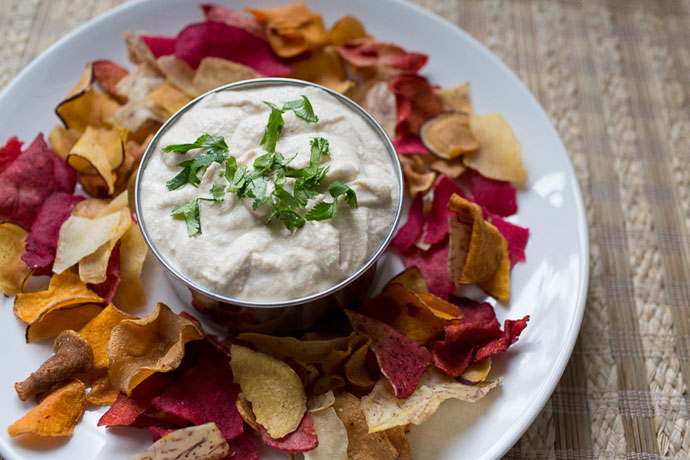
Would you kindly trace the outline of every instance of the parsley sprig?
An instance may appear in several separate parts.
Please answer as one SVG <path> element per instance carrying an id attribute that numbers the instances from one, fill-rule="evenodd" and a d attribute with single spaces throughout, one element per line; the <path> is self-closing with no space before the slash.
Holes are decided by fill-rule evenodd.
<path id="1" fill-rule="evenodd" d="M 203 149 L 197 157 L 177 164 L 184 170 L 166 183 L 168 190 L 176 190 L 188 184 L 199 186 L 198 172 L 214 162 L 221 164 L 225 161 L 225 168 L 220 175 L 226 179 L 226 184 L 214 183 L 210 190 L 212 197 L 197 198 L 174 210 L 171 216 L 184 219 L 190 237 L 201 233 L 199 200 L 222 202 L 226 193 L 234 193 L 240 198 L 254 198 L 252 205 L 254 210 L 267 203 L 271 204 L 271 211 L 266 221 L 267 226 L 275 219 L 282 221 L 286 228 L 292 231 L 304 226 L 307 221 L 322 221 L 336 216 L 338 197 L 343 196 L 350 207 L 357 208 L 356 194 L 351 188 L 336 180 L 327 188 L 334 202 L 320 202 L 304 214 L 309 200 L 317 196 L 317 190 L 329 170 L 328 166 L 320 166 L 322 159 L 331 155 L 328 141 L 320 136 L 310 140 L 311 149 L 309 165 L 300 169 L 291 168 L 289 164 L 295 157 L 287 158 L 275 149 L 284 124 L 283 114 L 291 110 L 297 117 L 314 124 L 318 119 L 309 100 L 304 95 L 299 99 L 287 102 L 281 107 L 269 102 L 263 101 L 271 110 L 263 136 L 260 143 L 266 153 L 255 159 L 252 168 L 238 164 L 236 158 L 228 155 L 228 146 L 222 136 L 202 135 L 194 143 L 170 145 L 164 148 L 164 152 L 186 153 L 194 149 Z M 294 178 L 293 194 L 284 188 L 288 178 Z M 273 186 L 272 192 L 268 192 L 271 182 Z"/>

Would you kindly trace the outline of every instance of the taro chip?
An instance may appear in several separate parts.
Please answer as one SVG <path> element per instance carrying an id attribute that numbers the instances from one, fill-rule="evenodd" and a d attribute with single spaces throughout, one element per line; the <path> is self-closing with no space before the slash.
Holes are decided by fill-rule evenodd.
<path id="1" fill-rule="evenodd" d="M 93 369 L 107 369 L 108 365 L 108 356 L 107 351 L 108 343 L 113 328 L 122 321 L 126 319 L 136 319 L 135 317 L 127 314 L 117 309 L 112 305 L 108 305 L 95 317 L 79 330 L 79 334 L 89 342 L 93 353 Z"/>
<path id="2" fill-rule="evenodd" d="M 448 204 L 452 195 L 455 194 L 464 197 L 463 190 L 447 177 L 441 176 L 438 181 L 434 189 L 434 195 L 431 210 L 426 218 L 426 224 L 423 237 L 423 241 L 430 244 L 435 244 L 444 240 L 449 231 L 448 222 L 448 217 L 454 214 L 448 210 Z"/>
<path id="3" fill-rule="evenodd" d="M 396 104 L 396 100 L 395 96 L 390 90 L 385 81 L 379 81 L 371 85 L 369 89 L 365 92 L 361 101 L 359 101 L 361 106 L 375 118 L 390 137 L 395 136 L 395 129 L 397 121 Z"/>
<path id="4" fill-rule="evenodd" d="M 260 73 L 247 65 L 216 57 L 207 57 L 202 60 L 193 77 L 192 83 L 198 95 L 203 94 L 216 88 L 224 85 L 240 81 L 263 77 Z"/>
<path id="5" fill-rule="evenodd" d="M 334 47 L 327 46 L 320 49 L 312 51 L 308 58 L 292 63 L 293 71 L 289 76 L 291 78 L 310 81 L 325 86 L 338 92 L 343 93 L 353 85 L 349 79 L 338 54 Z"/>
<path id="6" fill-rule="evenodd" d="M 97 60 L 92 62 L 93 68 L 94 80 L 108 93 L 113 96 L 118 97 L 116 89 L 118 82 L 129 74 L 129 71 L 121 66 L 110 60 Z M 126 99 L 120 101 L 126 103 Z"/>
<path id="7" fill-rule="evenodd" d="M 404 398 L 412 394 L 431 359 L 430 352 L 416 342 L 384 323 L 352 311 L 346 310 L 347 314 L 354 330 L 367 335 L 372 339 L 372 350 L 376 357 L 382 372 L 386 376 L 393 387 L 397 398 Z"/>
<path id="8" fill-rule="evenodd" d="M 239 384 L 246 399 L 250 402 L 257 421 L 273 439 L 279 439 L 296 430 L 301 422 L 306 410 L 306 397 L 303 385 L 299 377 L 292 368 L 283 362 L 263 353 L 257 352 L 245 347 L 233 344 L 231 348 L 231 366 L 235 381 Z"/>
<path id="9" fill-rule="evenodd" d="M 389 88 L 396 96 L 397 112 L 397 118 L 396 135 L 402 137 L 417 136 L 420 128 L 425 122 L 442 111 L 442 105 L 440 100 L 433 90 L 427 79 L 421 76 L 413 74 L 403 74 L 392 77 L 388 82 Z"/>
<path id="10" fill-rule="evenodd" d="M 134 424 L 138 417 L 142 415 L 151 405 L 151 401 L 165 390 L 165 388 L 173 382 L 175 377 L 171 374 L 167 373 L 155 373 L 140 383 L 132 392 L 130 396 L 120 392 L 115 401 L 109 409 L 99 420 L 97 426 L 130 426 Z"/>
<path id="11" fill-rule="evenodd" d="M 350 40 L 339 47 L 338 50 L 342 57 L 352 65 L 359 68 L 368 67 L 379 67 L 377 66 L 389 67 L 413 74 L 420 70 L 426 63 L 428 59 L 427 55 L 421 53 L 409 52 L 394 44 L 381 42 L 373 38 L 361 38 Z"/>
<path id="12" fill-rule="evenodd" d="M 26 240 L 26 252 L 22 255 L 22 259 L 29 268 L 36 270 L 39 274 L 49 272 L 52 267 L 55 258 L 58 242 L 59 232 L 62 225 L 68 218 L 74 206 L 85 199 L 81 197 L 62 192 L 55 192 L 44 203 L 37 215 Z"/>
<path id="13" fill-rule="evenodd" d="M 474 112 L 471 104 L 470 95 L 470 89 L 469 82 L 465 82 L 465 83 L 449 88 L 438 90 L 436 92 L 442 103 L 444 111 L 454 111 L 463 112 L 469 114 L 473 114 Z"/>
<path id="14" fill-rule="evenodd" d="M 134 224 L 129 227 L 120 240 L 120 252 L 121 256 L 120 273 L 120 283 L 112 301 L 121 308 L 126 310 L 130 310 L 138 308 L 146 304 L 146 297 L 141 280 L 141 274 L 144 262 L 148 252 L 146 244 L 138 225 Z"/>
<path id="15" fill-rule="evenodd" d="M 429 418 L 438 408 L 442 402 L 448 399 L 456 399 L 469 402 L 475 402 L 482 398 L 492 389 L 501 383 L 501 378 L 495 381 L 471 386 L 463 384 L 431 367 L 424 375 L 414 393 L 404 400 L 396 398 L 389 386 L 382 380 L 378 382 L 370 394 L 362 398 L 361 409 L 365 416 L 370 434 L 410 424 L 419 425 Z"/>
<path id="16" fill-rule="evenodd" d="M 100 129 L 89 126 L 72 148 L 67 158 L 68 164 L 78 172 L 89 174 L 98 174 L 107 185 L 109 194 L 114 193 L 114 185 L 112 172 L 124 162 L 124 143 L 127 137 L 127 130 L 117 127 L 110 129 Z"/>
<path id="17" fill-rule="evenodd" d="M 102 304 L 85 303 L 87 304 L 70 305 L 52 309 L 41 316 L 35 322 L 28 325 L 26 329 L 25 336 L 26 342 L 29 343 L 39 340 L 56 336 L 66 330 L 78 330 L 86 324 L 93 318 L 101 312 L 103 308 Z"/>
<path id="18" fill-rule="evenodd" d="M 479 151 L 469 153 L 464 156 L 464 164 L 468 167 L 475 170 L 485 177 L 495 180 L 513 182 L 523 185 L 527 180 L 527 172 L 523 164 L 521 156 L 521 146 L 510 126 L 500 113 L 493 113 L 478 116 L 474 115 L 470 117 L 471 130 L 480 145 Z"/>
<path id="19" fill-rule="evenodd" d="M 4 146 L 0 147 L 0 173 L 21 154 L 21 146 L 24 144 L 15 135 L 9 138 Z"/>
<path id="20" fill-rule="evenodd" d="M 208 21 L 201 23 L 190 24 L 182 30 L 176 38 L 175 47 L 175 57 L 184 60 L 195 70 L 205 57 L 216 57 L 243 64 L 266 76 L 282 76 L 291 72 L 291 68 L 278 60 L 273 54 L 266 42 L 252 34 L 240 28 L 217 22 Z"/>
<path id="21" fill-rule="evenodd" d="M 204 350 L 198 362 L 170 385 L 163 393 L 152 400 L 152 406 L 161 411 L 187 421 L 195 425 L 211 422 L 215 422 L 225 439 L 229 441 L 240 436 L 243 431 L 243 420 L 235 405 L 240 390 L 237 384 L 233 383 L 233 375 L 226 355 L 213 349 Z"/>
<path id="22" fill-rule="evenodd" d="M 439 243 L 431 246 L 428 250 L 424 251 L 414 248 L 410 249 L 407 253 L 403 254 L 404 263 L 406 267 L 416 266 L 421 272 L 426 280 L 430 292 L 442 299 L 446 300 L 454 289 L 454 285 L 448 278 L 447 268 L 449 249 L 448 239 L 446 238 Z"/>
<path id="23" fill-rule="evenodd" d="M 243 14 L 229 9 L 221 5 L 215 4 L 202 4 L 201 7 L 207 21 L 211 21 L 222 22 L 228 25 L 240 28 L 264 40 L 267 39 L 265 28 L 253 18 L 247 16 Z"/>
<path id="24" fill-rule="evenodd" d="M 8 433 L 11 438 L 20 434 L 29 433 L 44 437 L 71 436 L 76 425 L 84 412 L 85 386 L 80 380 L 72 380 L 49 394 L 39 405 L 32 409 L 21 418 L 8 427 Z"/>
<path id="25" fill-rule="evenodd" d="M 320 363 L 324 361 L 332 351 L 344 347 L 352 338 L 352 336 L 340 337 L 323 340 L 300 340 L 293 337 L 281 337 L 270 335 L 250 332 L 238 335 L 237 339 L 246 342 L 256 345 L 265 349 L 275 356 L 281 359 L 289 358 L 304 363 Z"/>
<path id="26" fill-rule="evenodd" d="M 25 249 L 25 244 L 28 234 L 26 230 L 19 226 L 10 222 L 0 223 L 0 289 L 5 296 L 11 296 L 16 294 L 22 290 L 23 283 L 31 273 L 31 269 L 24 263 L 22 259 Z"/>
<path id="27" fill-rule="evenodd" d="M 185 354 L 185 343 L 203 338 L 203 333 L 198 323 L 191 321 L 173 313 L 166 305 L 159 303 L 151 315 L 137 320 L 123 320 L 113 328 L 108 345 L 109 371 L 110 380 L 114 387 L 130 396 L 133 389 L 148 377 L 157 372 L 169 372 L 178 368 Z"/>
<path id="28" fill-rule="evenodd" d="M 160 36 L 140 35 L 140 39 L 144 42 L 156 59 L 162 56 L 174 54 L 175 50 L 175 38 L 172 37 Z"/>
<path id="29" fill-rule="evenodd" d="M 106 270 L 106 280 L 97 284 L 89 284 L 89 287 L 107 302 L 111 302 L 118 287 L 121 279 L 120 270 L 120 253 L 119 248 L 116 247 L 110 254 Z"/>
<path id="30" fill-rule="evenodd" d="M 516 189 L 511 183 L 489 179 L 470 169 L 467 176 L 472 200 L 491 213 L 504 217 L 517 213 L 517 202 Z"/>
<path id="31" fill-rule="evenodd" d="M 328 33 L 328 41 L 333 44 L 341 46 L 346 44 L 348 41 L 361 38 L 364 38 L 368 36 L 364 26 L 358 19 L 352 16 L 346 15 L 336 21 Z"/>
<path id="32" fill-rule="evenodd" d="M 207 424 L 178 429 L 164 436 L 142 453 L 129 458 L 129 460 L 171 460 L 176 459 L 199 460 L 220 460 L 228 457 L 229 447 L 215 423 L 207 423 Z"/>
<path id="33" fill-rule="evenodd" d="M 423 209 L 423 201 L 421 196 L 417 196 L 413 201 L 409 211 L 407 221 L 403 226 L 399 228 L 391 243 L 391 247 L 403 253 L 410 249 L 417 240 L 422 231 L 424 222 Z"/>
<path id="34" fill-rule="evenodd" d="M 437 174 L 433 171 L 427 173 L 426 165 L 421 155 L 403 155 L 399 157 L 405 179 L 405 184 L 409 194 L 413 197 L 420 195 L 424 195 L 432 189 L 436 180 Z"/>
<path id="35" fill-rule="evenodd" d="M 62 159 L 49 149 L 40 133 L 33 142 L 0 173 L 0 221 L 7 220 L 18 224 L 26 229 L 30 229 L 36 216 L 46 199 L 55 192 L 72 193 L 76 182 L 76 176 L 74 172 Z"/>
<path id="36" fill-rule="evenodd" d="M 309 10 L 304 1 L 279 7 L 264 9 L 256 9 L 246 8 L 245 10 L 253 15 L 257 21 L 265 25 L 269 44 L 274 52 L 282 58 L 294 57 L 306 51 L 320 48 L 327 43 L 328 37 L 321 16 Z"/>
<path id="37" fill-rule="evenodd" d="M 314 427 L 318 441 L 318 445 L 315 449 L 304 453 L 304 460 L 348 460 L 348 433 L 343 423 L 337 415 L 333 407 L 329 407 L 325 409 L 312 414 Z"/>
<path id="38" fill-rule="evenodd" d="M 70 271 L 66 271 L 61 274 L 52 276 L 48 289 L 43 291 L 17 294 L 14 304 L 14 314 L 22 321 L 28 324 L 33 323 L 50 311 L 59 308 L 86 303 L 94 303 L 103 304 L 104 300 L 92 291 L 80 280 L 78 276 Z"/>
<path id="39" fill-rule="evenodd" d="M 260 426 L 261 435 L 263 441 L 266 446 L 279 450 L 289 452 L 301 452 L 310 451 L 316 448 L 319 443 L 314 427 L 312 412 L 306 411 L 297 429 L 294 431 L 279 439 L 272 438 L 264 428 Z"/>
<path id="40" fill-rule="evenodd" d="M 500 217 L 494 216 L 490 216 L 488 220 L 495 226 L 508 242 L 509 257 L 511 266 L 526 260 L 525 250 L 529 237 L 529 228 L 521 227 L 506 221 Z"/>
<path id="41" fill-rule="evenodd" d="M 414 137 L 410 137 L 404 138 L 398 137 L 393 140 L 393 144 L 396 150 L 399 155 L 410 154 L 429 154 L 430 152 L 418 138 Z"/>

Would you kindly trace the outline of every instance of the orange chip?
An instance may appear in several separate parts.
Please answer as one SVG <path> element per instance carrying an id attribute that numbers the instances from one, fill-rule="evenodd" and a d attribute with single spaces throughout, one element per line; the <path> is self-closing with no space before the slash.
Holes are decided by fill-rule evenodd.
<path id="1" fill-rule="evenodd" d="M 507 241 L 504 237 L 501 249 L 501 260 L 496 271 L 492 277 L 485 281 L 479 282 L 478 286 L 495 298 L 502 302 L 508 302 L 510 295 L 510 276 L 511 266 Z"/>
<path id="2" fill-rule="evenodd" d="M 66 129 L 59 125 L 55 125 L 49 134 L 48 139 L 52 149 L 62 158 L 66 159 L 69 153 L 80 137 L 81 137 L 82 133 L 74 129 Z"/>
<path id="3" fill-rule="evenodd" d="M 420 270 L 415 266 L 408 268 L 401 272 L 389 281 L 384 288 L 384 290 L 395 284 L 399 284 L 416 293 L 428 293 L 429 291 L 426 281 Z"/>
<path id="4" fill-rule="evenodd" d="M 167 81 L 146 96 L 147 97 L 166 110 L 170 116 L 172 115 L 185 105 L 192 100 L 192 99 L 170 82 Z"/>
<path id="5" fill-rule="evenodd" d="M 96 405 L 112 405 L 118 397 L 119 391 L 110 384 L 109 378 L 106 370 L 102 370 L 99 372 L 95 373 L 95 377 L 92 378 L 91 383 L 91 389 L 86 396 L 86 402 Z"/>
<path id="6" fill-rule="evenodd" d="M 122 321 L 113 328 L 108 345 L 109 373 L 110 382 L 115 388 L 129 395 L 136 386 L 148 377 L 157 372 L 169 372 L 176 369 L 181 363 L 185 353 L 185 343 L 202 339 L 204 334 L 197 322 L 175 314 L 165 304 L 159 303 L 154 312 L 149 316 L 139 319 L 127 319 Z"/>
<path id="7" fill-rule="evenodd" d="M 412 154 L 398 155 L 401 162 L 402 169 L 405 177 L 405 184 L 409 194 L 413 198 L 420 194 L 424 195 L 429 192 L 436 182 L 436 172 L 427 172 L 425 163 L 421 155 Z"/>
<path id="8" fill-rule="evenodd" d="M 117 309 L 112 305 L 108 305 L 79 330 L 79 334 L 83 336 L 90 344 L 93 354 L 93 369 L 107 369 L 108 365 L 108 343 L 113 328 L 125 319 L 136 319 L 136 317 L 127 314 Z"/>
<path id="9" fill-rule="evenodd" d="M 368 35 L 363 25 L 359 20 L 352 16 L 347 15 L 337 20 L 328 33 L 328 41 L 335 45 L 343 45 L 349 40 L 368 37 Z"/>
<path id="10" fill-rule="evenodd" d="M 8 222 L 0 224 L 0 290 L 7 296 L 11 296 L 16 294 L 21 291 L 24 282 L 29 276 L 31 271 L 21 258 L 25 251 L 25 244 L 28 232 L 18 225 Z"/>
<path id="11" fill-rule="evenodd" d="M 245 10 L 255 16 L 258 21 L 266 26 L 268 41 L 272 49 L 278 56 L 287 58 L 296 56 L 308 50 L 319 48 L 328 42 L 328 35 L 325 29 L 321 16 L 309 10 L 304 2 L 279 7 L 266 9 L 260 9 L 245 8 Z"/>
<path id="12" fill-rule="evenodd" d="M 147 246 L 138 225 L 134 224 L 129 227 L 120 240 L 120 274 L 121 280 L 117 290 L 113 299 L 114 304 L 120 308 L 129 311 L 140 307 L 146 304 L 146 297 L 141 280 L 141 274 L 144 262 L 148 252 Z"/>
<path id="13" fill-rule="evenodd" d="M 31 410 L 21 418 L 8 427 L 8 434 L 12 437 L 26 433 L 30 433 L 40 436 L 54 437 L 59 436 L 70 436 L 84 411 L 85 391 L 85 386 L 80 380 L 73 380 L 51 393 L 36 407 Z"/>
<path id="14" fill-rule="evenodd" d="M 33 323 L 28 325 L 25 332 L 26 343 L 30 343 L 38 340 L 56 336 L 61 332 L 65 330 L 77 330 L 86 324 L 102 311 L 103 307 L 101 304 L 86 303 L 88 304 L 70 305 L 50 310 Z"/>
<path id="15" fill-rule="evenodd" d="M 94 303 L 103 304 L 104 300 L 88 288 L 75 273 L 67 270 L 61 274 L 52 276 L 48 289 L 44 291 L 17 294 L 14 304 L 14 312 L 18 319 L 26 323 L 31 324 L 50 311 L 58 308 L 85 303 Z"/>
<path id="16" fill-rule="evenodd" d="M 289 76 L 291 78 L 310 81 L 325 86 L 338 92 L 343 93 L 352 86 L 352 82 L 349 81 L 340 57 L 334 46 L 327 46 L 326 47 L 313 51 L 307 59 L 297 61 L 292 63 L 293 71 Z"/>

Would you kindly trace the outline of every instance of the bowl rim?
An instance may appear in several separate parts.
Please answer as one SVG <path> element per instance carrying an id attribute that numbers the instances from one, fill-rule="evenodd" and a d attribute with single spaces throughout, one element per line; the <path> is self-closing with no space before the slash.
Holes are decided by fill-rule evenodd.
<path id="1" fill-rule="evenodd" d="M 165 270 L 176 280 L 184 284 L 191 289 L 220 302 L 244 307 L 265 308 L 277 308 L 303 305 L 324 298 L 341 290 L 356 280 L 375 264 L 388 247 L 395 233 L 401 218 L 404 199 L 404 178 L 397 152 L 391 139 L 381 125 L 364 109 L 357 103 L 340 93 L 318 84 L 296 79 L 276 77 L 265 77 L 235 82 L 221 86 L 199 96 L 182 107 L 165 122 L 158 130 L 147 147 L 138 167 L 134 191 L 135 214 L 142 234 L 148 248 Z M 158 251 L 148 232 L 141 208 L 141 193 L 140 188 L 144 170 L 153 154 L 160 138 L 184 113 L 207 96 L 224 91 L 249 89 L 259 87 L 284 85 L 318 88 L 333 96 L 350 109 L 361 116 L 374 130 L 384 145 L 391 161 L 398 188 L 398 198 L 393 219 L 385 236 L 377 248 L 359 268 L 344 279 L 327 289 L 298 298 L 276 301 L 255 301 L 230 297 L 216 292 L 185 276 Z"/>

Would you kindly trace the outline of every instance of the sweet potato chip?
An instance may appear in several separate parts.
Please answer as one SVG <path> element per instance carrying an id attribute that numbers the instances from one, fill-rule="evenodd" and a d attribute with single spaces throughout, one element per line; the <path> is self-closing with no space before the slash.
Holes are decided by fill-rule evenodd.
<path id="1" fill-rule="evenodd" d="M 36 407 L 31 410 L 21 418 L 8 427 L 8 434 L 12 437 L 26 433 L 30 433 L 40 436 L 50 437 L 65 436 L 71 436 L 74 428 L 84 412 L 85 386 L 80 380 L 72 380 L 51 393 Z"/>
<path id="2" fill-rule="evenodd" d="M 399 157 L 405 179 L 405 183 L 408 193 L 413 197 L 420 195 L 424 195 L 432 189 L 436 180 L 437 175 L 434 171 L 427 172 L 426 164 L 420 155 L 400 155 Z"/>
<path id="3" fill-rule="evenodd" d="M 94 284 L 105 283 L 108 272 L 108 266 L 111 259 L 112 252 L 116 244 L 132 224 L 130 209 L 126 207 L 114 213 L 103 216 L 114 215 L 118 216 L 119 220 L 117 225 L 113 230 L 109 239 L 93 252 L 81 258 L 79 262 L 79 273 L 82 281 Z M 119 273 L 119 257 L 117 261 Z M 127 193 L 125 190 L 125 200 Z"/>
<path id="4" fill-rule="evenodd" d="M 29 276 L 31 269 L 26 265 L 22 259 L 25 249 L 25 243 L 27 239 L 28 232 L 18 225 L 8 222 L 0 224 L 0 288 L 5 296 L 11 296 L 16 294 L 21 291 L 24 280 Z"/>
<path id="5" fill-rule="evenodd" d="M 177 111 L 191 101 L 192 99 L 174 85 L 166 81 L 166 82 L 147 95 L 147 97 L 166 110 L 171 117 Z"/>
<path id="6" fill-rule="evenodd" d="M 15 135 L 9 138 L 4 146 L 0 147 L 0 173 L 21 154 L 21 146 L 24 144 Z"/>
<path id="7" fill-rule="evenodd" d="M 313 420 L 311 412 L 306 411 L 297 429 L 294 431 L 279 439 L 272 438 L 268 433 L 265 428 L 259 426 L 263 442 L 267 446 L 279 450 L 289 452 L 303 452 L 313 450 L 319 444 L 314 428 Z"/>
<path id="8" fill-rule="evenodd" d="M 431 360 L 428 350 L 384 323 L 352 311 L 348 310 L 346 312 L 355 331 L 368 335 L 372 340 L 372 350 L 375 354 L 382 372 L 386 376 L 393 387 L 397 397 L 404 398 L 412 394 L 418 382 Z"/>
<path id="9" fill-rule="evenodd" d="M 114 193 L 114 180 L 112 171 L 119 167 L 124 160 L 124 143 L 128 132 L 118 127 L 111 129 L 99 129 L 88 126 L 83 134 L 72 148 L 67 158 L 68 164 L 76 171 L 87 174 L 98 174 L 107 185 L 109 194 Z"/>
<path id="10" fill-rule="evenodd" d="M 204 425 L 193 426 L 176 430 L 158 440 L 143 453 L 130 457 L 129 460 L 172 460 L 177 459 L 200 460 L 220 460 L 226 458 L 230 448 L 215 423 L 208 423 Z"/>
<path id="11" fill-rule="evenodd" d="M 103 303 L 103 299 L 87 288 L 77 275 L 68 270 L 58 275 L 53 275 L 47 290 L 29 293 L 21 293 L 17 295 L 14 304 L 14 313 L 20 320 L 28 324 L 33 323 L 41 317 L 50 311 L 58 308 L 85 303 Z"/>
<path id="12" fill-rule="evenodd" d="M 304 460 L 348 460 L 347 450 L 348 446 L 348 433 L 343 423 L 337 415 L 333 407 L 329 407 L 325 409 L 312 414 L 315 433 L 318 439 L 318 445 L 315 449 L 304 453 Z"/>
<path id="13" fill-rule="evenodd" d="M 306 51 L 319 48 L 327 43 L 328 35 L 324 27 L 321 16 L 309 10 L 304 1 L 284 6 L 258 10 L 260 9 L 244 8 L 247 12 L 251 13 L 259 22 L 265 25 L 269 44 L 274 52 L 282 58 L 294 57 Z"/>
<path id="14" fill-rule="evenodd" d="M 136 317 L 127 314 L 117 309 L 113 305 L 109 305 L 103 309 L 99 313 L 78 331 L 89 343 L 92 349 L 93 355 L 93 369 L 107 369 L 109 363 L 107 351 L 108 343 L 113 328 L 122 321 L 126 319 L 136 319 Z"/>
<path id="15" fill-rule="evenodd" d="M 55 125 L 49 134 L 48 139 L 52 149 L 62 158 L 66 159 L 73 147 L 82 135 L 83 134 L 75 129 L 66 129 L 60 125 Z"/>
<path id="16" fill-rule="evenodd" d="M 374 84 L 365 92 L 361 102 L 362 107 L 376 119 L 390 137 L 395 136 L 395 129 L 397 121 L 396 104 L 396 95 L 389 90 L 387 82 L 381 81 Z"/>
<path id="17" fill-rule="evenodd" d="M 242 341 L 250 343 L 261 347 L 265 349 L 275 356 L 281 359 L 289 358 L 304 363 L 322 363 L 334 349 L 339 349 L 344 346 L 351 340 L 352 336 L 340 337 L 324 340 L 300 340 L 293 337 L 280 337 L 271 335 L 255 333 L 241 333 L 237 338 Z"/>
<path id="18" fill-rule="evenodd" d="M 86 402 L 92 404 L 96 405 L 111 406 L 116 400 L 118 396 L 118 390 L 112 387 L 107 374 L 107 370 L 96 373 L 96 377 L 91 379 L 91 388 L 86 397 Z"/>
<path id="19" fill-rule="evenodd" d="M 132 392 L 130 396 L 120 392 L 112 406 L 98 421 L 98 426 L 129 426 L 134 424 L 138 417 L 142 415 L 151 405 L 152 399 L 162 393 L 174 380 L 176 376 L 169 373 L 155 373 L 139 384 Z"/>
<path id="20" fill-rule="evenodd" d="M 121 280 L 114 297 L 113 302 L 121 308 L 128 311 L 138 308 L 146 304 L 146 297 L 140 277 L 144 262 L 148 252 L 146 244 L 138 225 L 133 224 L 123 235 L 120 242 L 120 251 L 121 263 L 120 272 Z"/>
<path id="21" fill-rule="evenodd" d="M 343 58 L 355 67 L 375 67 L 379 66 L 390 67 L 406 72 L 415 73 L 421 69 L 426 63 L 428 59 L 427 55 L 421 53 L 409 52 L 394 44 L 380 42 L 373 38 L 361 38 L 348 41 L 337 49 Z"/>
<path id="22" fill-rule="evenodd" d="M 106 128 L 110 128 L 110 119 L 119 107 L 119 102 L 104 93 L 96 92 L 92 86 L 94 79 L 93 64 L 89 63 L 80 79 L 67 96 L 55 109 L 56 113 L 67 128 L 74 129 L 80 132 L 84 132 L 87 126 Z"/>
<path id="23" fill-rule="evenodd" d="M 97 60 L 92 62 L 93 68 L 94 80 L 108 93 L 112 96 L 118 97 L 117 91 L 116 89 L 118 82 L 128 75 L 129 71 L 112 61 L 108 60 Z M 125 103 L 126 99 L 119 101 Z"/>
<path id="24" fill-rule="evenodd" d="M 403 74 L 392 77 L 388 82 L 389 88 L 396 96 L 397 112 L 397 117 L 396 134 L 401 137 L 417 136 L 423 123 L 439 113 L 443 110 L 441 102 L 426 78 L 415 74 Z"/>
<path id="25" fill-rule="evenodd" d="M 185 343 L 202 339 L 203 333 L 199 324 L 175 314 L 165 304 L 159 303 L 151 315 L 137 320 L 123 320 L 113 328 L 108 345 L 109 373 L 111 385 L 130 396 L 134 388 L 148 377 L 157 372 L 169 372 L 180 366 L 185 353 Z"/>
<path id="26" fill-rule="evenodd" d="M 342 46 L 351 40 L 368 37 L 368 35 L 362 23 L 356 18 L 350 15 L 346 15 L 336 21 L 329 31 L 328 34 L 328 41 L 333 44 Z"/>
<path id="27" fill-rule="evenodd" d="M 67 330 L 78 330 L 86 324 L 93 318 L 101 312 L 103 308 L 103 304 L 85 303 L 87 304 L 69 305 L 63 307 L 51 309 L 34 322 L 28 325 L 25 332 L 26 343 L 30 343 L 39 340 L 56 336 L 61 332 Z"/>
<path id="28" fill-rule="evenodd" d="M 414 266 L 402 271 L 388 282 L 384 288 L 385 290 L 395 284 L 399 284 L 416 293 L 428 293 L 429 290 L 425 279 L 418 267 Z"/>
<path id="29" fill-rule="evenodd" d="M 493 275 L 486 280 L 479 282 L 478 286 L 484 290 L 490 295 L 502 302 L 507 302 L 510 296 L 510 287 L 511 283 L 510 278 L 511 265 L 507 239 L 503 238 L 501 249 L 501 258 L 497 268 Z"/>
<path id="30" fill-rule="evenodd" d="M 231 349 L 231 366 L 235 380 L 240 386 L 244 395 L 251 404 L 258 423 L 265 428 L 270 436 L 275 439 L 281 438 L 297 429 L 306 411 L 306 395 L 301 381 L 293 369 L 286 364 L 265 354 L 254 351 L 248 348 L 232 344 Z"/>
<path id="31" fill-rule="evenodd" d="M 292 63 L 293 71 L 288 77 L 308 81 L 325 86 L 338 92 L 343 93 L 353 85 L 349 80 L 339 56 L 334 46 L 327 46 L 313 51 L 308 58 Z"/>
<path id="32" fill-rule="evenodd" d="M 512 182 L 523 184 L 527 181 L 527 172 L 522 162 L 521 155 L 521 147 L 510 126 L 500 113 L 495 113 L 481 115 L 474 115 L 469 118 L 472 132 L 480 144 L 479 150 L 464 155 L 464 165 L 477 171 L 485 177 L 496 180 Z"/>
<path id="33" fill-rule="evenodd" d="M 228 25 L 240 28 L 264 40 L 267 40 L 266 32 L 263 26 L 253 18 L 227 8 L 221 5 L 215 4 L 200 4 L 201 7 L 205 15 L 206 21 L 213 21 L 222 22 Z"/>
<path id="34" fill-rule="evenodd" d="M 441 100 L 444 110 L 449 111 L 457 111 L 472 114 L 474 113 L 471 103 L 470 96 L 470 89 L 469 82 L 465 82 L 465 83 L 449 88 L 437 90 L 436 93 Z"/>
<path id="35" fill-rule="evenodd" d="M 31 226 L 44 201 L 54 192 L 72 193 L 76 182 L 76 177 L 74 172 L 62 159 L 49 149 L 40 133 L 33 142 L 0 173 L 0 222 L 7 221 L 16 223 L 28 230 Z"/>
<path id="36" fill-rule="evenodd" d="M 406 223 L 401 227 L 398 230 L 391 243 L 391 247 L 403 253 L 412 247 L 419 236 L 421 234 L 424 222 L 423 211 L 423 200 L 421 196 L 417 196 L 413 201 L 409 211 Z"/>
<path id="37" fill-rule="evenodd" d="M 433 368 L 429 368 L 420 381 L 417 389 L 406 399 L 402 400 L 395 397 L 389 385 L 385 381 L 380 380 L 369 395 L 362 397 L 361 408 L 366 418 L 369 432 L 374 433 L 412 423 L 418 425 L 428 419 L 438 408 L 441 403 L 448 399 L 458 399 L 462 401 L 474 402 L 482 398 L 492 389 L 501 383 L 501 379 L 488 383 L 471 386 L 463 384 Z"/>

